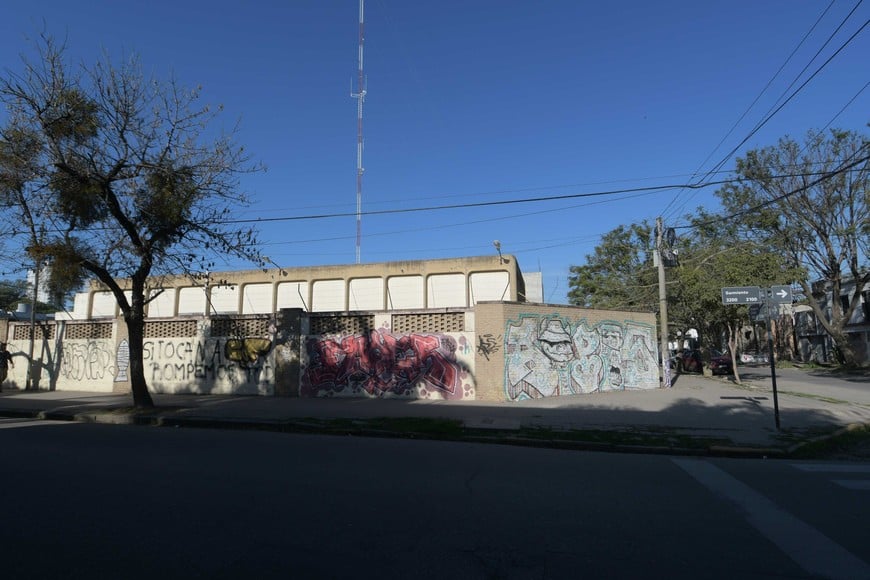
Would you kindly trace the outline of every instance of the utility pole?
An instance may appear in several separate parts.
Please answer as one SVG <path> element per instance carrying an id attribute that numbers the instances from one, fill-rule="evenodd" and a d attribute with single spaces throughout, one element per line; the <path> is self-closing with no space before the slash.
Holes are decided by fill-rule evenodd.
<path id="1" fill-rule="evenodd" d="M 34 384 L 34 348 L 36 321 L 36 315 L 35 310 L 38 300 L 41 264 L 41 260 L 37 259 L 35 263 L 34 280 L 30 312 L 30 331 L 28 355 L 28 365 L 25 383 L 25 390 L 31 390 L 37 388 Z"/>
<path id="2" fill-rule="evenodd" d="M 671 382 L 669 360 L 668 335 L 668 324 L 667 305 L 666 282 L 664 259 L 662 252 L 664 232 L 662 218 L 658 217 L 656 223 L 656 254 L 658 266 L 659 308 L 660 330 L 660 344 L 662 367 L 663 387 L 667 388 L 671 388 Z"/>

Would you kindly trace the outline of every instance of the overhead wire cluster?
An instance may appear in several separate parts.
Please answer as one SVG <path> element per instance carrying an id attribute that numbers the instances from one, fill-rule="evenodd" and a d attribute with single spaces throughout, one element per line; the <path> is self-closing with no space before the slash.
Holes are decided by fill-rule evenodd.
<path id="1" fill-rule="evenodd" d="M 715 164 L 706 171 L 702 169 L 736 130 L 819 26 L 834 4 L 828 4 L 776 72 L 687 181 L 656 186 L 612 189 L 555 195 L 541 195 L 510 199 L 456 203 L 352 212 L 330 212 L 271 217 L 230 219 L 224 223 L 244 224 L 292 222 L 361 216 L 392 215 L 502 206 L 510 206 L 551 202 L 585 200 L 581 203 L 556 208 L 434 226 L 384 232 L 367 233 L 365 237 L 384 236 L 471 225 L 485 222 L 524 218 L 531 215 L 562 211 L 596 203 L 614 202 L 671 191 L 676 192 L 662 213 L 665 218 L 674 218 L 693 198 L 697 192 L 705 188 L 734 183 L 735 178 L 715 179 L 717 175 L 732 173 L 721 168 L 764 126 L 791 101 L 860 34 L 865 30 L 870 20 L 864 22 L 808 76 L 801 81 L 803 76 L 854 15 L 864 0 L 859 0 L 768 110 L 746 135 Z M 527 252 L 585 243 L 603 234 L 597 233 L 552 240 L 534 240 Z M 460 195 L 480 197 L 484 195 L 503 194 L 583 186 L 579 184 L 568 186 L 549 186 Z M 353 236 L 332 236 L 312 239 L 272 242 L 266 245 L 288 245 L 344 239 Z M 834 116 L 824 127 L 828 126 L 870 86 L 868 81 Z M 830 177 L 830 173 L 809 174 L 821 180 Z M 843 172 L 855 166 L 851 163 Z M 13 235 L 23 233 L 12 231 Z M 441 199 L 451 197 L 442 195 Z"/>
<path id="2" fill-rule="evenodd" d="M 747 134 L 718 161 L 712 168 L 696 179 L 690 180 L 691 184 L 698 186 L 690 195 L 684 196 L 686 190 L 680 190 L 662 212 L 664 218 L 671 219 L 685 208 L 697 191 L 706 185 L 716 185 L 708 179 L 719 170 L 763 127 L 791 101 L 814 79 L 850 44 L 863 32 L 870 23 L 870 19 L 866 20 L 823 62 L 789 94 L 790 91 L 852 17 L 864 1 L 859 0 L 830 34 L 806 64 Z M 722 145 L 748 114 L 817 27 L 834 3 L 833 0 L 822 12 L 770 80 L 702 163 L 696 173 L 700 173 L 701 169 Z M 852 104 L 870 83 L 868 82 L 825 124 L 824 128 L 830 126 L 848 106 Z M 678 203 L 682 195 L 682 201 Z"/>

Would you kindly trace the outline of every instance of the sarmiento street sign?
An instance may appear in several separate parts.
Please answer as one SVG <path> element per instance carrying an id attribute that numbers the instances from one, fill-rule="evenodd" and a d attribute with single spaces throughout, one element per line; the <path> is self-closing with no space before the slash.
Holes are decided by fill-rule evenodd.
<path id="1" fill-rule="evenodd" d="M 728 287 L 722 288 L 722 303 L 725 305 L 752 304 L 762 303 L 763 298 L 762 293 L 760 288 L 756 286 L 750 286 L 748 287 Z"/>

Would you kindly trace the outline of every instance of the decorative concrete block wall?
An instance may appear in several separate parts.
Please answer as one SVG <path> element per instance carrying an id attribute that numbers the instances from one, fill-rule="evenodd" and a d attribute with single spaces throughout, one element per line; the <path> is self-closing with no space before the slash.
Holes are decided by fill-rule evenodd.
<path id="1" fill-rule="evenodd" d="M 299 397 L 356 397 L 465 400 L 475 399 L 474 350 L 474 334 L 469 328 L 467 312 L 461 310 L 436 312 L 394 312 L 335 314 L 324 316 L 307 316 L 308 329 L 303 322 L 303 346 Z"/>
<path id="2" fill-rule="evenodd" d="M 271 317 L 242 317 L 238 318 L 184 318 L 146 322 L 143 360 L 145 376 L 150 390 L 155 393 L 247 394 L 272 395 L 275 389 L 274 323 Z M 102 392 L 129 392 L 129 347 L 125 323 L 121 320 L 65 321 L 37 324 L 33 350 L 34 367 L 33 377 L 38 389 Z M 10 324 L 8 346 L 16 366 L 10 370 L 9 380 L 20 389 L 26 387 L 30 344 L 30 325 L 26 323 Z"/>

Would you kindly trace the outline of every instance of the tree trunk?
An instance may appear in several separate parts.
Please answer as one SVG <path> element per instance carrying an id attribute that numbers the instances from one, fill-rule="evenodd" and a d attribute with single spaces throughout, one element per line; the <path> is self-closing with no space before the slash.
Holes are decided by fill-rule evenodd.
<path id="1" fill-rule="evenodd" d="M 831 337 L 833 340 L 836 352 L 837 362 L 847 368 L 855 368 L 859 366 L 857 358 L 857 354 L 852 344 L 848 333 L 842 332 L 832 332 Z"/>
<path id="2" fill-rule="evenodd" d="M 144 317 L 133 314 L 124 318 L 127 325 L 130 354 L 130 380 L 134 406 L 138 408 L 154 408 L 154 402 L 148 390 L 145 374 L 143 355 L 144 333 Z"/>
<path id="3" fill-rule="evenodd" d="M 737 360 L 736 356 L 737 348 L 737 331 L 739 327 L 738 323 L 735 323 L 733 327 L 731 323 L 727 323 L 726 325 L 728 332 L 728 337 L 727 341 L 732 363 L 732 366 L 734 379 L 737 384 L 742 384 L 737 366 Z"/>

